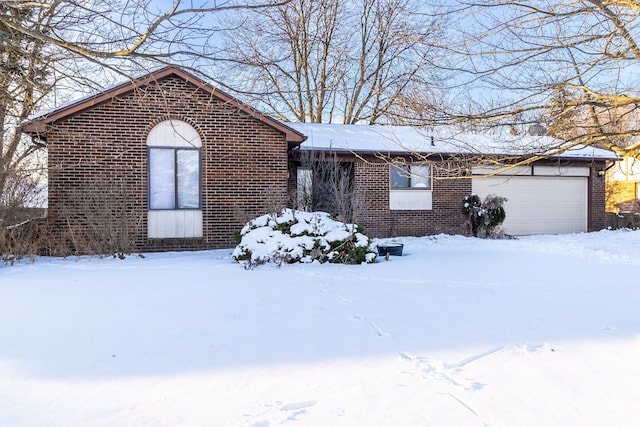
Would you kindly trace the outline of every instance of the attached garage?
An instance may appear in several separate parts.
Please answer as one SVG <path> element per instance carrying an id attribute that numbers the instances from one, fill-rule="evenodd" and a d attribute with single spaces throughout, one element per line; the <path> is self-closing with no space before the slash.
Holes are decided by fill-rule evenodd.
<path id="1" fill-rule="evenodd" d="M 472 178 L 472 191 L 482 198 L 490 194 L 495 194 L 509 199 L 505 202 L 506 218 L 503 227 L 506 233 L 514 235 L 571 233 L 588 231 L 588 214 L 589 200 L 588 193 L 589 167 L 571 167 L 561 168 L 550 166 L 531 166 L 522 168 L 510 175 L 501 175 Z M 487 174 L 482 170 L 474 170 L 474 174 Z"/>
<path id="2" fill-rule="evenodd" d="M 471 233 L 461 211 L 463 199 L 471 194 L 482 196 L 495 194 L 506 198 L 506 220 L 503 224 L 504 232 L 513 235 L 577 233 L 601 230 L 605 225 L 605 183 L 603 174 L 612 161 L 618 160 L 615 153 L 594 147 L 576 146 L 550 157 L 543 155 L 548 148 L 562 146 L 561 142 L 551 137 L 521 133 L 503 132 L 495 128 L 491 132 L 467 131 L 447 127 L 430 129 L 405 126 L 372 126 L 305 123 L 288 123 L 291 127 L 308 137 L 292 155 L 292 167 L 300 166 L 309 153 L 333 153 L 341 162 L 350 163 L 357 209 L 357 220 L 374 237 L 418 236 L 422 235 Z"/>

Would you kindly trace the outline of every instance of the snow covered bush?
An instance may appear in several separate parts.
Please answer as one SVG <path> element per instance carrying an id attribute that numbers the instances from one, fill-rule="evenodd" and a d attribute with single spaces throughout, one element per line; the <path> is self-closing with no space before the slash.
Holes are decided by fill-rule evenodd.
<path id="1" fill-rule="evenodd" d="M 326 212 L 305 212 L 285 209 L 278 214 L 267 214 L 249 221 L 240 232 L 240 241 L 232 255 L 236 261 L 244 263 L 247 268 L 270 262 L 275 264 L 303 262 L 308 263 L 313 261 L 350 264 L 371 263 L 375 261 L 376 253 L 371 247 L 371 240 L 354 224 L 347 224 L 334 220 Z"/>
<path id="2" fill-rule="evenodd" d="M 506 217 L 506 213 L 503 206 L 507 199 L 496 195 L 488 195 L 482 202 L 479 196 L 473 194 L 464 197 L 462 203 L 462 213 L 473 236 L 478 237 L 495 237 L 497 227 L 503 223 Z"/>

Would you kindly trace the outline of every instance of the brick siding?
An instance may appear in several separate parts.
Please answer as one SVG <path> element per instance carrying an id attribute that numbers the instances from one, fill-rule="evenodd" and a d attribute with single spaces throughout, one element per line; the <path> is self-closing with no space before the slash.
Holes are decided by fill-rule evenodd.
<path id="1" fill-rule="evenodd" d="M 434 167 L 432 202 L 432 210 L 389 210 L 389 164 L 382 162 L 377 162 L 372 159 L 366 162 L 358 161 L 355 168 L 355 182 L 358 210 L 357 219 L 372 237 L 383 237 L 432 235 L 442 233 L 462 234 L 466 232 L 460 210 L 462 198 L 472 192 L 472 180 L 454 173 L 450 174 L 443 168 Z M 588 231 L 596 231 L 605 228 L 605 179 L 597 172 L 605 168 L 605 162 L 597 162 L 590 167 L 590 175 L 588 179 L 589 199 Z M 585 164 L 574 163 L 575 166 L 584 166 Z"/>
<path id="2" fill-rule="evenodd" d="M 589 198 L 589 218 L 588 231 L 596 231 L 604 229 L 606 226 L 606 190 L 605 192 L 606 182 L 604 172 L 606 166 L 605 162 L 596 162 L 591 168 L 588 186 L 590 191 Z"/>
<path id="3" fill-rule="evenodd" d="M 372 237 L 386 237 L 416 235 L 430 235 L 442 233 L 463 233 L 463 221 L 460 211 L 460 204 L 463 196 L 471 193 L 471 180 L 449 175 L 445 171 L 435 168 L 433 177 L 432 210 L 389 210 L 389 164 L 382 162 L 371 161 L 367 162 L 357 162 L 355 169 L 355 182 L 359 221 Z"/>
<path id="4" fill-rule="evenodd" d="M 96 233 L 95 229 L 110 223 L 122 227 L 139 251 L 218 248 L 232 247 L 235 243 L 234 235 L 247 220 L 264 213 L 277 211 L 286 205 L 296 186 L 295 161 L 288 157 L 286 137 L 283 133 L 223 100 L 177 76 L 170 76 L 155 83 L 121 95 L 48 125 L 47 134 L 49 169 L 49 227 L 72 239 L 75 234 L 83 232 L 109 238 L 107 230 Z M 186 121 L 196 129 L 202 141 L 202 187 L 203 239 L 147 239 L 147 135 L 156 124 L 169 119 Z M 355 221 L 363 225 L 370 235 L 376 237 L 464 232 L 460 208 L 461 199 L 472 191 L 471 180 L 436 167 L 433 175 L 432 210 L 389 210 L 389 165 L 373 157 L 370 161 L 354 160 L 353 174 L 356 191 Z M 603 161 L 591 165 L 588 227 L 591 232 L 605 227 L 605 181 L 597 172 L 605 168 Z"/>
<path id="5" fill-rule="evenodd" d="M 96 211 L 108 216 L 107 210 L 126 216 L 128 233 L 133 237 L 137 250 L 196 249 L 230 247 L 235 244 L 234 235 L 248 219 L 286 204 L 287 182 L 287 144 L 284 134 L 183 79 L 173 76 L 166 79 L 110 100 L 53 124 L 48 127 L 49 195 L 50 226 L 59 231 L 74 227 L 81 231 L 96 227 Z M 148 240 L 146 214 L 148 206 L 147 187 L 147 135 L 156 124 L 167 119 L 181 120 L 193 125 L 202 139 L 202 184 L 203 238 Z"/>

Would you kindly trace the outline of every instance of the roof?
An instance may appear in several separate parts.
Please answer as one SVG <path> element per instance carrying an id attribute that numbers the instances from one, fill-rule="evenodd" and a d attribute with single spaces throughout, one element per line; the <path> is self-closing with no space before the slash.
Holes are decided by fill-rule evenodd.
<path id="1" fill-rule="evenodd" d="M 451 155 L 494 155 L 527 156 L 538 154 L 544 155 L 554 148 L 561 145 L 562 141 L 548 136 L 512 135 L 508 133 L 487 133 L 465 132 L 448 127 L 437 128 L 433 130 L 421 129 L 409 126 L 362 125 L 302 123 L 288 123 L 289 126 L 306 135 L 308 139 L 299 147 L 303 150 L 342 151 L 365 154 L 404 155 L 412 153 Z M 586 160 L 619 160 L 618 156 L 610 151 L 588 146 L 577 146 L 551 157 L 557 157 Z"/>
<path id="2" fill-rule="evenodd" d="M 96 106 L 139 88 L 174 76 L 182 79 L 192 84 L 270 126 L 284 133 L 288 142 L 298 144 L 305 140 L 305 135 L 279 121 L 259 112 L 223 91 L 214 87 L 208 83 L 177 67 L 168 66 L 149 73 L 141 77 L 110 87 L 105 90 L 71 102 L 33 117 L 21 125 L 19 130 L 25 133 L 46 138 L 47 125 L 54 123 Z"/>

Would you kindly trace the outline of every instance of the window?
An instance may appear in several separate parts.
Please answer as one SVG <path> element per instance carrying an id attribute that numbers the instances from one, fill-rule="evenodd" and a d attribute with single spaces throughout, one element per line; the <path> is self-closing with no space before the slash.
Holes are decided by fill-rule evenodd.
<path id="1" fill-rule="evenodd" d="M 199 149 L 152 147 L 149 151 L 148 159 L 149 163 L 149 209 L 200 209 L 200 153 Z"/>
<path id="2" fill-rule="evenodd" d="M 156 125 L 147 135 L 148 189 L 147 236 L 151 239 L 180 238 L 203 238 L 203 213 L 201 207 L 201 154 L 202 140 L 194 127 L 184 121 L 176 120 L 166 120 Z"/>
<path id="3" fill-rule="evenodd" d="M 390 169 L 390 183 L 392 189 L 414 189 L 431 190 L 431 180 L 430 169 L 428 165 L 414 164 L 410 164 L 406 165 L 392 165 Z"/>
<path id="4" fill-rule="evenodd" d="M 297 167 L 297 210 L 308 211 L 312 210 L 313 200 L 313 176 L 312 169 L 307 167 Z"/>

